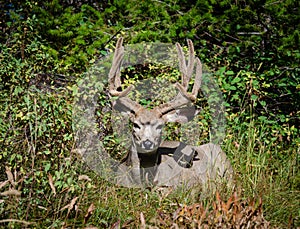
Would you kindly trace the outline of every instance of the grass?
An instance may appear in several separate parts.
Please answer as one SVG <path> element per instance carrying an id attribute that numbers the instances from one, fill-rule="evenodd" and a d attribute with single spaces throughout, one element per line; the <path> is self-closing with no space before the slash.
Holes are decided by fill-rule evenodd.
<path id="1" fill-rule="evenodd" d="M 106 181 L 90 170 L 80 157 L 74 152 L 75 146 L 72 130 L 71 109 L 72 104 L 69 100 L 68 93 L 42 93 L 22 91 L 14 96 L 7 94 L 5 103 L 1 103 L 4 111 L 0 113 L 1 136 L 0 141 L 1 150 L 0 159 L 0 228 L 81 228 L 92 226 L 99 228 L 138 228 L 147 226 L 159 226 L 159 228 L 170 228 L 174 223 L 186 227 L 193 227 L 200 222 L 211 227 L 217 227 L 216 223 L 221 223 L 228 226 L 228 222 L 233 224 L 237 219 L 235 209 L 239 209 L 242 214 L 239 218 L 256 216 L 247 220 L 253 222 L 263 222 L 261 211 L 272 227 L 284 228 L 300 226 L 299 217 L 300 202 L 299 193 L 299 166 L 300 140 L 296 133 L 291 132 L 288 138 L 284 138 L 275 130 L 273 125 L 262 124 L 257 120 L 244 121 L 241 117 L 229 121 L 226 136 L 223 142 L 222 147 L 230 159 L 236 174 L 236 189 L 231 192 L 220 187 L 217 193 L 212 193 L 204 196 L 200 189 L 192 190 L 177 190 L 172 192 L 167 189 L 156 188 L 152 189 L 130 189 L 119 187 Z M 230 206 L 224 210 L 223 206 Z"/>
<path id="2" fill-rule="evenodd" d="M 267 140 L 265 134 L 269 130 L 263 126 L 257 126 L 254 122 L 250 122 L 246 131 L 237 134 L 226 140 L 224 149 L 232 159 L 232 163 L 237 173 L 237 176 L 245 197 L 254 196 L 258 196 L 262 197 L 264 210 L 266 218 L 274 225 L 278 225 L 281 227 L 286 227 L 293 224 L 299 226 L 299 205 L 300 201 L 299 194 L 299 155 L 300 149 L 299 144 L 294 144 L 294 148 L 283 143 L 273 142 L 266 144 Z M 300 140 L 295 139 L 295 143 Z"/>
<path id="3" fill-rule="evenodd" d="M 204 199 L 199 197 L 200 191 L 187 191 L 179 190 L 172 192 L 158 188 L 152 189 L 129 189 L 115 186 L 100 178 L 84 164 L 76 154 L 67 155 L 63 156 L 54 151 L 47 157 L 48 162 L 56 158 L 55 162 L 60 165 L 46 171 L 38 155 L 24 165 L 22 161 L 15 163 L 13 167 L 9 166 L 1 170 L 7 175 L 1 177 L 0 218 L 0 227 L 5 228 L 21 228 L 25 227 L 40 228 L 81 228 L 89 226 L 94 226 L 99 228 L 118 227 L 138 228 L 143 225 L 143 217 L 147 225 L 156 225 L 163 222 L 167 224 L 173 221 L 179 223 L 178 219 L 172 218 L 174 212 L 183 212 L 183 206 L 193 206 L 193 204 L 201 204 L 210 212 L 214 212 L 213 207 L 218 200 L 214 193 Z M 247 206 L 253 198 L 257 203 L 261 196 L 263 202 L 262 207 L 265 218 L 270 222 L 272 227 L 295 227 L 299 226 L 299 161 L 299 147 L 283 147 L 275 142 L 267 144 L 265 140 L 266 127 L 256 125 L 254 121 L 247 123 L 246 131 L 229 131 L 222 147 L 231 160 L 236 174 L 237 186 L 236 190 L 239 199 L 246 202 L 240 205 Z M 219 190 L 220 194 L 225 202 L 234 193 L 226 193 Z M 8 192 L 16 189 L 18 193 Z M 25 169 L 30 164 L 32 169 Z"/>

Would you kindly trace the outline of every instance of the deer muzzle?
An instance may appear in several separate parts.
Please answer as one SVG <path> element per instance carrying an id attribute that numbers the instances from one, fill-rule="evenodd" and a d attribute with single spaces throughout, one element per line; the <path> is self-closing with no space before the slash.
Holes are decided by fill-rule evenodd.
<path id="1" fill-rule="evenodd" d="M 147 139 L 148 140 L 143 141 L 142 144 L 142 148 L 146 150 L 152 150 L 154 146 L 154 143 L 151 141 Z"/>

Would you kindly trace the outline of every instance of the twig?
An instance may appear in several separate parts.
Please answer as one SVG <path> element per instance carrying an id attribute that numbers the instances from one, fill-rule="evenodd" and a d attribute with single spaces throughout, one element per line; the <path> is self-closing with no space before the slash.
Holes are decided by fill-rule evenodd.
<path id="1" fill-rule="evenodd" d="M 3 219 L 5 220 L 0 220 L 0 223 L 5 223 L 12 222 L 21 223 L 27 225 L 34 224 L 34 222 L 28 222 L 23 220 L 13 219 Z"/>
<path id="2" fill-rule="evenodd" d="M 239 32 L 236 34 L 241 35 L 262 35 L 262 33 L 260 32 Z"/>
<path id="3" fill-rule="evenodd" d="M 104 47 L 112 41 L 122 30 L 123 29 L 119 29 L 114 35 L 110 37 L 110 39 L 102 46 Z"/>

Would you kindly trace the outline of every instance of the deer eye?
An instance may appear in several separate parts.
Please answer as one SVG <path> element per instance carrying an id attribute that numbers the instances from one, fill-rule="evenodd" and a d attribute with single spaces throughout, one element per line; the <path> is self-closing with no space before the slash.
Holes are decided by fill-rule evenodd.
<path id="1" fill-rule="evenodd" d="M 137 123 L 133 123 L 133 127 L 137 129 L 140 129 L 141 128 Z"/>

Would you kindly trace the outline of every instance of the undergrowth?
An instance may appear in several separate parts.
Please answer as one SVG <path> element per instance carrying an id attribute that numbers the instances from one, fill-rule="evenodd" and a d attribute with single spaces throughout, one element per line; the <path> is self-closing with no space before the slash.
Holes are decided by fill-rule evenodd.
<path id="1" fill-rule="evenodd" d="M 253 220 L 272 228 L 300 228 L 300 186 L 299 160 L 300 150 L 299 123 L 299 49 L 299 18 L 297 1 L 264 1 L 260 4 L 243 1 L 198 1 L 191 5 L 189 1 L 174 2 L 170 1 L 78 1 L 72 5 L 67 1 L 12 1 L 0 4 L 0 42 L 0 228 L 79 228 L 90 227 L 105 228 L 135 228 L 155 226 L 162 228 L 169 228 L 175 225 L 186 227 L 201 226 L 216 227 L 232 222 L 242 226 L 242 220 Z M 116 186 L 103 179 L 86 165 L 77 153 L 72 125 L 72 108 L 75 83 L 91 65 L 113 48 L 115 39 L 120 35 L 124 36 L 125 43 L 134 43 L 142 41 L 160 41 L 184 44 L 186 38 L 193 39 L 197 53 L 213 72 L 225 100 L 227 125 L 225 137 L 221 146 L 228 156 L 235 171 L 236 187 L 231 193 L 220 187 L 216 193 L 205 195 L 199 190 L 188 190 L 180 189 L 172 192 L 168 189 L 129 189 Z M 101 135 L 107 142 L 108 148 L 114 150 L 117 158 L 122 156 L 115 144 L 118 139 L 108 137 L 110 117 L 99 115 Z M 203 134 L 199 140 L 201 144 L 209 140 L 209 116 L 204 108 L 202 115 Z M 169 68 L 160 68 L 164 78 L 176 81 Z M 133 68 L 132 77 L 127 77 L 128 83 L 134 83 L 137 68 Z M 157 78 L 155 66 L 144 71 Z M 106 94 L 99 98 L 99 104 L 108 104 Z M 206 100 L 199 97 L 199 106 L 206 105 Z M 143 101 L 147 106 L 150 101 Z"/>
<path id="2" fill-rule="evenodd" d="M 41 155 L 39 151 L 32 152 L 32 145 L 28 144 L 23 147 L 23 153 L 14 162 L 14 166 L 10 166 L 7 160 L 2 160 L 2 171 L 5 175 L 1 177 L 0 221 L 2 226 L 12 228 L 28 227 L 49 228 L 76 228 L 91 225 L 101 228 L 110 227 L 114 224 L 130 228 L 140 227 L 142 216 L 148 225 L 158 225 L 158 219 L 177 222 L 171 215 L 185 206 L 190 206 L 201 203 L 208 212 L 213 212 L 213 203 L 219 200 L 213 193 L 204 199 L 200 190 L 191 192 L 186 190 L 171 191 L 163 188 L 147 189 L 129 189 L 115 186 L 100 178 L 83 163 L 79 156 L 65 151 L 63 155 L 55 149 L 47 154 Z M 262 210 L 265 218 L 270 222 L 272 227 L 296 227 L 299 223 L 299 178 L 298 163 L 299 147 L 285 150 L 278 150 L 276 146 L 264 145 L 264 138 L 258 133 L 264 133 L 267 129 L 252 121 L 248 123 L 248 129 L 242 132 L 228 133 L 227 137 L 224 142 L 223 150 L 228 154 L 236 174 L 236 186 L 237 198 L 245 203 L 241 206 L 245 207 L 253 200 L 258 203 L 262 199 Z M 218 190 L 221 194 L 223 200 L 227 201 L 234 193 L 228 193 Z M 44 157 L 49 163 L 55 160 L 55 165 L 50 166 L 38 157 Z M 183 212 L 182 217 L 189 213 Z M 14 142 L 14 148 L 19 142 Z M 6 158 L 12 160 L 12 156 Z M 26 166 L 30 165 L 30 169 Z"/>

